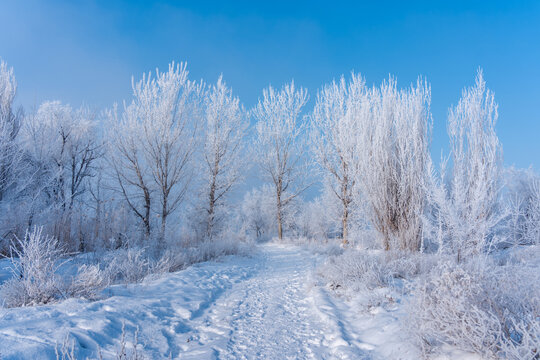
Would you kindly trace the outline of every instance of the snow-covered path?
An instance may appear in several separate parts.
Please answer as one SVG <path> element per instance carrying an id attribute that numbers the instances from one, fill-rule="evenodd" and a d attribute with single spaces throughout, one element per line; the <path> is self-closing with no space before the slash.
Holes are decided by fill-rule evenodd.
<path id="1" fill-rule="evenodd" d="M 307 277 L 315 262 L 311 256 L 295 248 L 280 247 L 275 245 L 266 246 L 259 259 L 256 276 L 236 285 L 234 290 L 217 300 L 214 305 L 200 320 L 192 346 L 186 346 L 184 357 L 203 358 L 212 358 L 214 354 L 223 359 L 254 358 L 283 359 L 342 358 L 331 346 L 335 338 L 333 333 L 314 311 L 312 302 L 306 293 Z"/>
<path id="2" fill-rule="evenodd" d="M 180 272 L 135 285 L 110 287 L 111 297 L 95 302 L 71 299 L 59 304 L 39 307 L 7 310 L 0 322 L 0 352 L 2 359 L 54 359 L 54 342 L 61 342 L 68 335 L 76 350 L 77 358 L 95 357 L 99 345 L 105 358 L 112 357 L 118 347 L 123 321 L 131 341 L 134 330 L 139 327 L 139 343 L 143 344 L 145 355 L 153 359 L 172 357 L 186 359 L 335 359 L 364 357 L 360 349 L 354 347 L 339 330 L 339 320 L 321 316 L 309 294 L 309 274 L 317 262 L 317 257 L 295 247 L 271 244 L 262 246 L 251 258 L 227 257 L 221 261 L 199 264 Z"/>

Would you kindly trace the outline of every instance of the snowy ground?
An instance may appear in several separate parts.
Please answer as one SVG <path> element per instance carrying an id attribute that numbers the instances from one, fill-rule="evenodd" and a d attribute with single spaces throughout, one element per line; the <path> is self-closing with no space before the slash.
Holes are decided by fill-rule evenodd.
<path id="1" fill-rule="evenodd" d="M 290 245 L 267 244 L 259 247 L 253 256 L 248 258 L 229 256 L 218 261 L 199 264 L 182 271 L 134 285 L 109 287 L 106 291 L 110 297 L 100 301 L 91 302 L 72 299 L 53 305 L 5 310 L 0 320 L 0 354 L 2 359 L 55 359 L 55 343 L 61 344 L 66 337 L 74 346 L 77 358 L 95 358 L 99 344 L 104 358 L 113 358 L 118 349 L 124 321 L 128 340 L 132 342 L 135 329 L 139 327 L 139 342 L 147 358 L 217 359 L 415 359 L 418 355 L 400 334 L 395 314 L 391 311 L 377 310 L 369 314 L 357 312 L 353 302 L 331 296 L 326 289 L 313 286 L 312 271 L 322 258 Z"/>

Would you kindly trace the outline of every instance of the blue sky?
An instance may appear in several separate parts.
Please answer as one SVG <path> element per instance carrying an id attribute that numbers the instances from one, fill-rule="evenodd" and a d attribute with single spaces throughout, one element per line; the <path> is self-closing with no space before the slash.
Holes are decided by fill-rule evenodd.
<path id="1" fill-rule="evenodd" d="M 164 69 L 171 60 L 187 61 L 192 78 L 214 82 L 222 72 L 226 81 L 248 108 L 255 103 L 262 89 L 269 84 L 278 86 L 292 79 L 309 89 L 312 100 L 321 85 L 353 70 L 362 74 L 369 84 L 379 83 L 393 73 L 401 86 L 407 86 L 421 74 L 432 84 L 432 110 L 434 118 L 433 154 L 438 157 L 441 149 L 447 149 L 446 118 L 448 107 L 458 101 L 462 87 L 473 84 L 476 68 L 482 66 L 489 87 L 494 91 L 499 105 L 498 134 L 503 144 L 506 165 L 540 168 L 540 1 L 381 1 L 363 2 L 271 1 L 266 2 L 250 1 L 53 1 L 3 0 L 0 4 L 0 56 L 14 67 L 19 84 L 18 102 L 28 109 L 44 100 L 58 99 L 76 106 L 84 102 L 97 110 L 130 97 L 131 74 L 136 76 L 159 67 Z"/>

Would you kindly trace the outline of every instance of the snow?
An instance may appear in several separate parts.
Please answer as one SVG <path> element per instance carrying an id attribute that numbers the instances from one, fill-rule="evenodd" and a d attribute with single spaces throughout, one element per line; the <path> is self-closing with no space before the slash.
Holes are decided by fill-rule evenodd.
<path id="1" fill-rule="evenodd" d="M 118 347 L 124 321 L 129 340 L 133 338 L 133 334 L 138 325 L 140 330 L 139 341 L 144 347 L 144 353 L 151 358 L 166 358 L 170 353 L 176 358 L 181 350 L 179 345 L 187 342 L 191 332 L 195 330 L 192 325 L 218 298 L 238 283 L 253 275 L 256 268 L 256 258 L 229 257 L 222 262 L 210 262 L 193 266 L 183 271 L 134 285 L 117 285 L 104 290 L 109 298 L 94 302 L 76 299 L 67 300 L 59 304 L 52 305 L 4 310 L 4 315 L 0 322 L 0 342 L 3 346 L 0 350 L 1 359 L 44 359 L 55 358 L 55 343 L 61 344 L 68 333 L 70 341 L 75 341 L 75 351 L 77 358 L 96 357 L 99 344 L 105 359 L 113 357 Z"/>
<path id="2" fill-rule="evenodd" d="M 76 358 L 96 358 L 99 346 L 104 359 L 114 358 L 119 348 L 124 323 L 128 343 L 133 342 L 135 330 L 139 329 L 138 348 L 147 358 L 219 359 L 416 359 L 420 355 L 400 331 L 398 319 L 400 307 L 388 308 L 375 307 L 369 312 L 363 311 L 353 298 L 339 297 L 324 287 L 318 286 L 313 274 L 324 259 L 324 255 L 316 255 L 297 246 L 280 244 L 260 245 L 251 257 L 229 256 L 217 260 L 194 265 L 185 270 L 144 281 L 140 284 L 111 286 L 104 291 L 104 299 L 92 302 L 79 299 L 70 299 L 57 304 L 34 307 L 5 309 L 0 317 L 0 355 L 2 359 L 56 359 L 55 347 L 67 338 L 69 344 L 74 344 Z"/>
<path id="3" fill-rule="evenodd" d="M 233 291 L 220 298 L 206 314 L 198 319 L 197 331 L 192 334 L 193 343 L 185 346 L 182 358 L 191 359 L 207 359 L 214 358 L 214 354 L 219 354 L 219 358 L 227 359 L 248 358 L 292 359 L 333 358 L 348 358 L 340 348 L 344 341 L 339 334 L 334 332 L 330 324 L 319 317 L 309 297 L 306 293 L 308 275 L 316 263 L 316 258 L 296 248 L 274 245 L 267 245 L 257 258 L 256 275 L 237 285 Z"/>

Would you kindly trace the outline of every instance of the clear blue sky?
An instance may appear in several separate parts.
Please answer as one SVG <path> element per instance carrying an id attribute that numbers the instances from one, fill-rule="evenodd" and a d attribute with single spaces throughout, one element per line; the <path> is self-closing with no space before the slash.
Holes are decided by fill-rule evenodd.
<path id="1" fill-rule="evenodd" d="M 215 82 L 220 72 L 248 108 L 255 103 L 262 89 L 269 84 L 279 86 L 292 78 L 310 90 L 312 100 L 320 85 L 352 70 L 362 73 L 369 84 L 379 83 L 390 74 L 396 75 L 400 86 L 407 86 L 421 74 L 432 83 L 432 110 L 434 117 L 433 153 L 439 155 L 441 147 L 447 149 L 446 124 L 447 107 L 458 101 L 463 86 L 473 84 L 476 68 L 482 66 L 489 86 L 495 93 L 499 106 L 498 134 L 503 144 L 506 164 L 526 167 L 532 164 L 538 170 L 540 163 L 540 1 L 393 1 L 347 2 L 229 1 L 58 1 L 1 0 L 0 5 L 0 56 L 14 67 L 19 84 L 18 102 L 28 108 L 44 100 L 58 99 L 76 106 L 84 102 L 97 110 L 130 97 L 131 75 L 138 76 L 157 67 L 165 68 L 170 61 L 187 61 L 192 78 Z"/>

